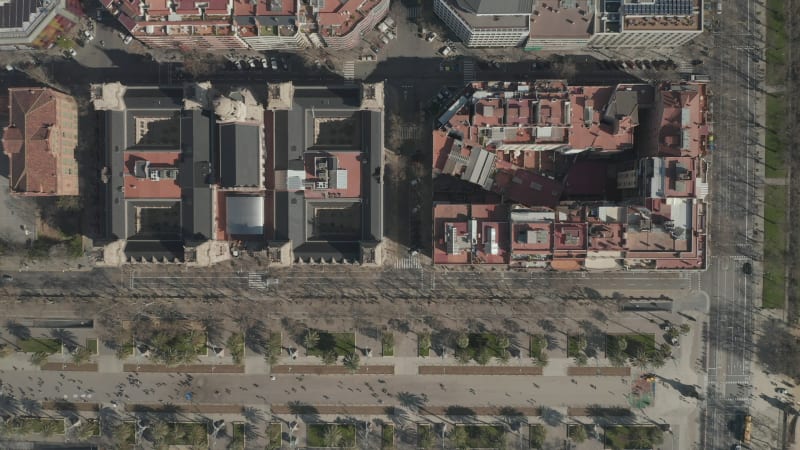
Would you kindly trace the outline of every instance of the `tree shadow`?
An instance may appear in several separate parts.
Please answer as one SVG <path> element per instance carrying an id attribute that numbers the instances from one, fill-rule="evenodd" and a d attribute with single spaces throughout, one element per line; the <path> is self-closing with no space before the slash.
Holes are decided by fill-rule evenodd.
<path id="1" fill-rule="evenodd" d="M 5 394 L 0 394 L 0 414 L 5 415 L 16 415 L 19 410 L 19 401 L 15 397 Z"/>
<path id="2" fill-rule="evenodd" d="M 554 427 L 558 426 L 562 423 L 564 419 L 564 415 L 558 411 L 554 409 L 546 407 L 541 407 L 541 417 L 544 422 L 549 426 Z"/>
<path id="3" fill-rule="evenodd" d="M 446 417 L 455 422 L 470 422 L 475 420 L 476 414 L 474 410 L 468 407 L 458 405 L 454 405 L 446 408 L 444 413 Z"/>
<path id="4" fill-rule="evenodd" d="M 397 393 L 396 397 L 402 406 L 416 412 L 423 410 L 426 402 L 424 398 L 420 395 L 405 391 Z"/>
<path id="5" fill-rule="evenodd" d="M 288 405 L 291 413 L 297 416 L 302 420 L 307 423 L 318 423 L 322 421 L 319 415 L 319 412 L 316 407 L 299 401 L 292 401 L 288 403 Z"/>
<path id="6" fill-rule="evenodd" d="M 73 332 L 62 328 L 57 328 L 50 331 L 50 336 L 54 339 L 59 341 L 65 346 L 69 353 L 73 352 L 77 349 L 78 345 Z"/>
<path id="7" fill-rule="evenodd" d="M 557 327 L 555 325 L 551 320 L 547 319 L 540 319 L 538 322 L 539 327 L 544 331 L 547 333 L 554 333 L 557 331 Z"/>
<path id="8" fill-rule="evenodd" d="M 499 414 L 503 423 L 512 431 L 517 432 L 523 424 L 527 423 L 527 419 L 523 413 L 515 408 L 511 407 L 504 407 L 500 409 Z"/>
<path id="9" fill-rule="evenodd" d="M 19 323 L 13 320 L 7 320 L 5 327 L 9 334 L 10 334 L 19 340 L 26 340 L 31 338 L 31 334 L 30 329 L 26 326 Z"/>
<path id="10" fill-rule="evenodd" d="M 245 407 L 243 410 L 243 417 L 249 422 L 255 424 L 259 423 L 264 421 L 263 411 L 257 408 L 251 407 Z"/>
<path id="11" fill-rule="evenodd" d="M 43 413 L 43 409 L 41 404 L 38 400 L 29 398 L 24 398 L 20 400 L 19 405 L 20 409 L 28 415 L 33 416 L 41 416 Z"/>

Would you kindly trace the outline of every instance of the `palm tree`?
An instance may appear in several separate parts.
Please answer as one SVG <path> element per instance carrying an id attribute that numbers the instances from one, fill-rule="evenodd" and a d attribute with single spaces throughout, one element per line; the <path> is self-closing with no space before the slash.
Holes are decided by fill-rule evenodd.
<path id="1" fill-rule="evenodd" d="M 577 348 L 579 351 L 583 351 L 587 348 L 588 342 L 585 336 L 581 335 L 577 337 L 576 344 Z"/>
<path id="2" fill-rule="evenodd" d="M 85 362 L 89 360 L 92 353 L 91 350 L 85 347 L 78 347 L 72 354 L 72 359 L 75 364 L 80 364 Z"/>
<path id="3" fill-rule="evenodd" d="M 481 347 L 477 353 L 475 357 L 476 362 L 481 365 L 487 365 L 491 358 L 488 348 L 484 347 Z"/>
<path id="4" fill-rule="evenodd" d="M 156 447 L 160 447 L 165 442 L 167 438 L 170 433 L 170 427 L 165 423 L 160 421 L 155 423 L 149 428 L 152 441 Z"/>
<path id="5" fill-rule="evenodd" d="M 304 341 L 303 342 L 306 349 L 309 350 L 315 349 L 319 342 L 319 334 L 316 330 L 308 329 L 304 337 Z"/>
<path id="6" fill-rule="evenodd" d="M 430 426 L 425 426 L 421 427 L 418 427 L 419 432 L 418 433 L 417 446 L 418 444 L 419 448 L 427 450 L 432 448 L 434 443 L 434 436 Z"/>
<path id="7" fill-rule="evenodd" d="M 467 443 L 468 437 L 466 430 L 463 426 L 455 426 L 451 432 L 449 437 L 454 448 L 461 449 L 467 447 Z"/>
<path id="8" fill-rule="evenodd" d="M 339 447 L 343 439 L 342 433 L 339 427 L 335 425 L 328 425 L 325 429 L 323 435 L 323 442 L 325 447 Z"/>
<path id="9" fill-rule="evenodd" d="M 30 357 L 30 361 L 33 365 L 40 366 L 44 364 L 49 356 L 49 354 L 45 352 L 35 352 L 37 353 L 33 353 Z"/>
<path id="10" fill-rule="evenodd" d="M 647 354 L 644 349 L 639 349 L 636 353 L 632 360 L 633 365 L 639 368 L 645 369 L 649 366 L 649 362 Z"/>
<path id="11" fill-rule="evenodd" d="M 418 335 L 418 346 L 421 351 L 429 351 L 431 347 L 431 336 L 429 332 L 425 332 Z"/>
<path id="12" fill-rule="evenodd" d="M 465 349 L 460 348 L 456 350 L 455 355 L 458 362 L 462 364 L 468 364 L 471 359 L 471 357 L 470 352 Z"/>
<path id="13" fill-rule="evenodd" d="M 323 352 L 322 356 L 322 360 L 324 364 L 329 365 L 335 364 L 337 360 L 337 355 L 334 351 L 330 350 Z"/>
<path id="14" fill-rule="evenodd" d="M 469 345 L 469 336 L 465 333 L 459 333 L 459 334 L 456 338 L 456 344 L 458 348 L 462 349 L 466 349 Z"/>
<path id="15" fill-rule="evenodd" d="M 56 431 L 58 426 L 56 421 L 47 419 L 43 419 L 39 421 L 39 431 L 43 436 L 48 437 L 53 435 Z"/>
<path id="16" fill-rule="evenodd" d="M 243 333 L 234 333 L 229 336 L 226 342 L 226 346 L 235 364 L 241 364 L 244 356 L 244 351 L 245 341 Z"/>
<path id="17" fill-rule="evenodd" d="M 265 360 L 271 365 L 277 364 L 281 351 L 281 335 L 278 333 L 270 333 L 265 347 L 264 352 Z"/>
<path id="18" fill-rule="evenodd" d="M 651 365 L 655 368 L 663 368 L 666 363 L 666 357 L 663 352 L 655 351 L 649 356 L 648 360 Z"/>
<path id="19" fill-rule="evenodd" d="M 546 438 L 546 431 L 545 427 L 539 424 L 530 426 L 530 443 L 533 448 L 539 448 L 543 446 Z"/>
<path id="20" fill-rule="evenodd" d="M 503 350 L 507 349 L 510 345 L 510 340 L 508 336 L 502 335 L 497 338 L 497 345 L 499 349 Z"/>
<path id="21" fill-rule="evenodd" d="M 394 339 L 394 335 L 391 333 L 385 333 L 381 335 L 382 345 L 385 347 L 393 347 L 395 342 Z"/>
<path id="22" fill-rule="evenodd" d="M 348 353 L 343 357 L 343 362 L 344 366 L 348 368 L 352 372 L 350 373 L 354 373 L 359 370 L 360 362 L 360 358 L 358 354 L 354 353 Z"/>
<path id="23" fill-rule="evenodd" d="M 575 425 L 569 427 L 569 438 L 576 442 L 576 443 L 580 443 L 584 442 L 587 438 L 586 428 L 583 425 L 579 424 Z"/>
<path id="24" fill-rule="evenodd" d="M 616 345 L 617 349 L 621 352 L 624 353 L 628 346 L 627 338 L 623 336 L 619 336 L 616 340 Z"/>

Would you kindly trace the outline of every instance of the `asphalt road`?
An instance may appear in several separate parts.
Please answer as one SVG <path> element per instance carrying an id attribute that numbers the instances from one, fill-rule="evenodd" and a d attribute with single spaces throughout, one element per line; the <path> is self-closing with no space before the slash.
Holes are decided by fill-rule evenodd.
<path id="1" fill-rule="evenodd" d="M 728 449 L 741 442 L 743 418 L 751 403 L 752 387 L 750 379 L 753 344 L 754 310 L 760 303 L 761 249 L 763 182 L 763 137 L 759 125 L 765 122 L 760 113 L 763 102 L 764 35 L 759 20 L 765 17 L 763 3 L 746 0 L 725 2 L 723 15 L 715 15 L 720 25 L 713 33 L 713 48 L 705 66 L 713 82 L 712 109 L 716 150 L 710 155 L 711 173 L 711 264 L 701 280 L 702 289 L 711 294 L 711 314 L 709 333 L 707 404 L 704 425 L 704 449 Z M 755 273 L 750 276 L 743 274 L 743 263 L 752 261 Z"/>
<path id="2" fill-rule="evenodd" d="M 366 269 L 342 266 L 320 266 L 265 270 L 257 267 L 241 270 L 225 271 L 218 268 L 197 269 L 189 273 L 180 268 L 100 268 L 79 272 L 48 272 L 45 276 L 40 272 L 18 272 L 13 274 L 14 280 L 0 287 L 6 295 L 22 297 L 62 297 L 107 298 L 113 296 L 159 297 L 179 295 L 202 298 L 210 293 L 235 293 L 251 298 L 388 298 L 457 298 L 468 295 L 472 298 L 557 298 L 566 299 L 637 298 L 687 301 L 688 295 L 694 284 L 694 276 L 687 273 L 535 273 L 500 271 L 474 271 L 460 272 L 426 269 Z"/>

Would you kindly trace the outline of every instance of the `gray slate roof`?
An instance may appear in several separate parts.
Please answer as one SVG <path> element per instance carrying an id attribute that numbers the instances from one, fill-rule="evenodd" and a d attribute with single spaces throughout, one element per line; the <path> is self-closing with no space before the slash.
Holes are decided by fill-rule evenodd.
<path id="1" fill-rule="evenodd" d="M 261 165 L 260 154 L 260 129 L 257 125 L 239 124 L 225 124 L 220 126 L 220 186 L 227 187 L 260 186 L 260 173 L 259 169 Z"/>
<path id="2" fill-rule="evenodd" d="M 533 9 L 533 0 L 456 0 L 461 7 L 478 15 L 502 15 L 525 14 L 531 14 Z"/>

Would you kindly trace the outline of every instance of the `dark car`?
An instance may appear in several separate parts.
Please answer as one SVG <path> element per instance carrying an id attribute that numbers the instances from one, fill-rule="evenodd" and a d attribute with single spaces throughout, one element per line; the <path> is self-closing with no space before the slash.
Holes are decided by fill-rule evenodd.
<path id="1" fill-rule="evenodd" d="M 750 275 L 752 274 L 752 266 L 750 262 L 745 262 L 742 267 L 743 274 Z"/>
<path id="2" fill-rule="evenodd" d="M 702 65 L 703 63 L 703 61 L 699 59 L 695 59 L 691 61 L 692 66 L 693 65 Z"/>

